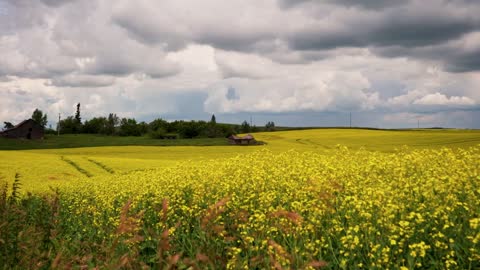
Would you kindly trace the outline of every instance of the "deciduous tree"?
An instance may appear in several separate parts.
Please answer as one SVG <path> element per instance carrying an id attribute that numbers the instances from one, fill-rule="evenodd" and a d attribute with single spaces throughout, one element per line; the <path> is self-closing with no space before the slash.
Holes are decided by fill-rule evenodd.
<path id="1" fill-rule="evenodd" d="M 32 119 L 43 127 L 46 127 L 47 123 L 47 114 L 43 114 L 43 112 L 41 110 L 37 109 L 36 108 L 31 117 L 31 119 Z"/>

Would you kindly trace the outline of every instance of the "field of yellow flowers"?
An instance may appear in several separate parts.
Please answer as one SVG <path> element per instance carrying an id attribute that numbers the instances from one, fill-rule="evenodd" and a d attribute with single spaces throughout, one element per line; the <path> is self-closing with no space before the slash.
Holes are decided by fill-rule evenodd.
<path id="1" fill-rule="evenodd" d="M 10 185 L 16 172 L 22 176 L 22 193 L 50 191 L 50 188 L 67 181 L 81 177 L 99 177 L 108 176 L 113 173 L 117 175 L 135 171 L 171 167 L 179 162 L 188 161 L 192 163 L 214 159 L 224 159 L 255 152 L 261 149 L 267 149 L 274 153 L 283 153 L 293 149 L 299 152 L 311 152 L 328 155 L 337 150 L 336 145 L 345 146 L 352 150 L 364 149 L 372 152 L 393 153 L 407 144 L 410 150 L 438 149 L 444 147 L 451 149 L 466 149 L 480 144 L 480 131 L 474 130 L 365 130 L 358 129 L 313 129 L 309 130 L 301 130 L 255 133 L 257 139 L 266 142 L 266 145 L 251 147 L 213 146 L 204 147 L 198 146 L 176 146 L 172 147 L 144 146 L 115 146 L 68 148 L 0 151 L 0 179 L 5 179 Z"/>
<path id="2" fill-rule="evenodd" d="M 0 263 L 6 269 L 120 269 L 407 269 L 480 269 L 480 147 L 414 149 L 405 147 L 382 152 L 336 146 L 326 153 L 307 149 L 282 151 L 273 147 L 245 148 L 221 159 L 178 160 L 170 166 L 152 167 L 145 159 L 141 170 L 130 170 L 133 165 L 125 164 L 128 169 L 121 170 L 121 158 L 75 156 L 67 153 L 44 160 L 46 170 L 57 166 L 65 169 L 66 179 L 51 179 L 49 192 L 45 185 L 33 194 L 21 194 L 22 189 L 33 190 L 31 181 L 24 183 L 20 174 L 14 183 L 3 188 L 0 197 Z"/>

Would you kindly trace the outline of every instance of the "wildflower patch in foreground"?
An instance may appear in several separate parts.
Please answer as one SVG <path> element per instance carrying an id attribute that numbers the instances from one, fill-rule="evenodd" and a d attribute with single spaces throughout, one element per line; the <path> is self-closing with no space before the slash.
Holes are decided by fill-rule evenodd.
<path id="1" fill-rule="evenodd" d="M 60 267 L 72 264 L 105 267 L 181 268 L 276 269 L 353 269 L 357 268 L 380 269 L 413 269 L 418 268 L 441 269 L 474 269 L 480 267 L 480 167 L 479 163 L 480 147 L 463 150 L 401 150 L 391 154 L 353 151 L 340 147 L 328 155 L 290 151 L 278 155 L 265 150 L 224 160 L 182 163 L 173 168 L 132 172 L 124 175 L 113 175 L 80 179 L 59 185 L 52 227 L 56 237 L 45 242 L 45 261 Z"/>

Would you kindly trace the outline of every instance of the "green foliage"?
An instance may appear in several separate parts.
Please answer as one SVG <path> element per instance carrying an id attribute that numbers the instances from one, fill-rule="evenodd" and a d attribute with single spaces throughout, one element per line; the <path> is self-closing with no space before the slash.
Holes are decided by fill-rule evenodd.
<path id="1" fill-rule="evenodd" d="M 116 114 L 111 113 L 106 117 L 95 117 L 82 124 L 80 116 L 80 104 L 77 104 L 77 111 L 74 117 L 69 116 L 59 122 L 60 133 L 65 134 L 76 134 L 80 133 L 93 134 L 116 135 L 123 136 L 142 136 L 147 134 L 152 138 L 164 138 L 166 133 L 170 139 L 172 134 L 177 134 L 182 138 L 190 138 L 206 137 L 211 138 L 226 137 L 239 131 L 236 125 L 222 124 L 217 124 L 215 116 L 213 114 L 210 122 L 200 121 L 178 121 L 168 122 L 162 119 L 156 119 L 149 123 L 143 122 L 138 123 L 134 118 L 124 118 L 120 119 Z"/>
<path id="2" fill-rule="evenodd" d="M 7 186 L 0 187 L 0 255 L 1 269 L 50 269 L 54 264 L 55 258 L 60 251 L 61 247 L 57 238 L 60 226 L 59 219 L 59 204 L 58 193 L 45 197 L 29 194 L 25 196 L 19 196 L 19 176 L 17 175 L 12 189 L 15 190 L 15 201 L 10 197 L 8 201 L 6 200 Z"/>
<path id="3" fill-rule="evenodd" d="M 32 114 L 31 118 L 37 123 L 43 127 L 46 127 L 48 121 L 47 118 L 47 114 L 43 114 L 43 112 L 41 110 L 37 109 L 36 108 Z"/>
<path id="4" fill-rule="evenodd" d="M 138 126 L 136 121 L 135 119 L 127 118 L 122 118 L 120 122 L 119 131 L 119 135 L 122 136 L 140 136 L 142 135 L 140 127 Z"/>
<path id="5" fill-rule="evenodd" d="M 14 179 L 14 183 L 13 181 L 11 196 L 9 197 L 9 201 L 12 203 L 16 203 L 19 198 L 19 193 L 21 185 L 20 180 L 20 174 L 18 173 L 16 173 Z"/>
<path id="6" fill-rule="evenodd" d="M 164 128 L 160 127 L 157 130 L 149 132 L 149 137 L 151 137 L 153 139 L 178 139 L 178 135 L 174 133 L 167 133 L 167 132 Z"/>
<path id="7" fill-rule="evenodd" d="M 108 135 L 115 135 L 116 131 L 116 128 L 120 121 L 118 116 L 116 114 L 110 113 L 108 116 L 106 125 L 105 130 L 105 134 Z"/>
<path id="8" fill-rule="evenodd" d="M 137 124 L 137 128 L 140 134 L 143 135 L 147 134 L 149 131 L 149 125 L 145 122 L 143 121 Z"/>
<path id="9" fill-rule="evenodd" d="M 59 122 L 60 133 L 63 134 L 75 134 L 80 133 L 81 129 L 82 131 L 82 126 L 78 122 L 73 116 L 68 116 L 67 118 L 63 119 Z"/>
<path id="10" fill-rule="evenodd" d="M 169 131 L 174 131 L 176 130 L 182 138 L 189 138 L 189 139 L 197 137 L 201 135 L 202 131 L 206 129 L 207 125 L 208 124 L 204 121 L 175 121 L 171 123 Z"/>
<path id="11" fill-rule="evenodd" d="M 14 127 L 14 125 L 10 122 L 4 122 L 4 129 L 9 129 Z"/>
<path id="12" fill-rule="evenodd" d="M 273 121 L 269 121 L 265 126 L 266 131 L 274 131 L 275 129 L 275 125 Z"/>
<path id="13" fill-rule="evenodd" d="M 165 131 L 166 133 L 168 130 L 169 124 L 166 120 L 160 119 L 156 119 L 154 120 L 148 124 L 148 127 L 150 131 L 155 132 L 153 131 L 157 131 L 160 129 Z"/>
<path id="14" fill-rule="evenodd" d="M 112 146 L 131 146 L 135 145 L 140 146 L 203 146 L 228 145 L 226 138 L 200 138 L 188 139 L 178 138 L 175 140 L 160 140 L 156 139 L 149 132 L 149 136 L 109 136 L 93 134 L 62 134 L 59 136 L 53 135 L 47 136 L 45 140 L 40 141 L 22 140 L 13 140 L 0 137 L 0 150 L 16 150 L 39 149 L 51 149 L 68 148 L 89 147 Z M 174 133 L 165 133 L 168 135 L 178 135 Z"/>
<path id="15" fill-rule="evenodd" d="M 251 127 L 249 123 L 245 120 L 246 121 L 243 121 L 240 128 L 240 132 L 243 133 L 247 133 L 251 132 Z"/>
<path id="16" fill-rule="evenodd" d="M 85 121 L 83 125 L 82 131 L 83 133 L 92 134 L 107 134 L 108 132 L 108 122 L 107 118 L 103 117 L 95 117 L 93 118 Z"/>

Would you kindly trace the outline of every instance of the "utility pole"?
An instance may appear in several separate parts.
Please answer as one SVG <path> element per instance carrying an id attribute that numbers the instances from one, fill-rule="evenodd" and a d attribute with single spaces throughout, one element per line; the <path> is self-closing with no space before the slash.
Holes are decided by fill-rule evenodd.
<path id="1" fill-rule="evenodd" d="M 60 132 L 60 124 L 61 116 L 59 112 L 58 116 L 57 131 L 57 136 L 59 136 Z"/>
<path id="2" fill-rule="evenodd" d="M 417 129 L 420 129 L 420 119 L 421 118 L 417 117 Z"/>
<path id="3" fill-rule="evenodd" d="M 250 126 L 253 127 L 252 116 L 250 116 Z"/>

